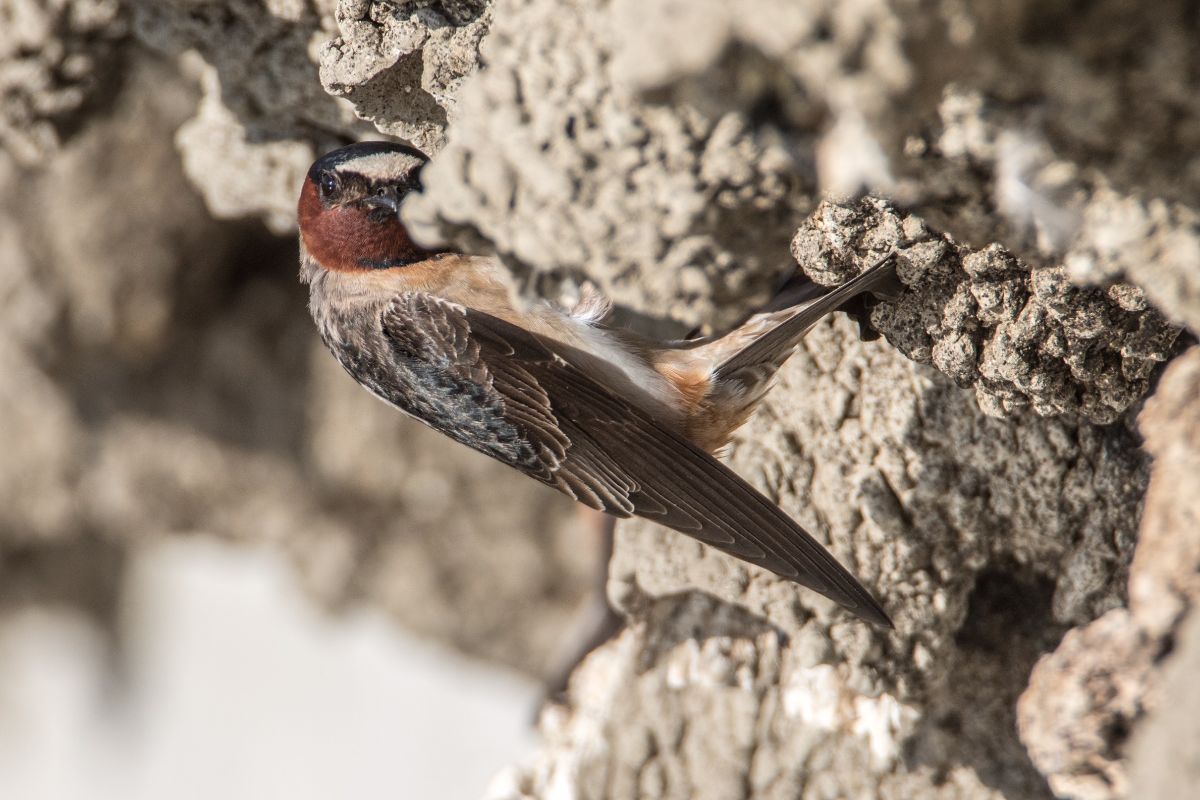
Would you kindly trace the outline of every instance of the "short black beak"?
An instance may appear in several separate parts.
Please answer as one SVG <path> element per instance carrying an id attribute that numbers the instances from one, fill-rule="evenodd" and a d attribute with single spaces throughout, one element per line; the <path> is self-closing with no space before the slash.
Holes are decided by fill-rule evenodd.
<path id="1" fill-rule="evenodd" d="M 393 215 L 398 215 L 400 208 L 400 199 L 392 192 L 378 194 L 372 194 L 365 197 L 360 201 L 374 212 L 377 209 L 386 211 Z"/>

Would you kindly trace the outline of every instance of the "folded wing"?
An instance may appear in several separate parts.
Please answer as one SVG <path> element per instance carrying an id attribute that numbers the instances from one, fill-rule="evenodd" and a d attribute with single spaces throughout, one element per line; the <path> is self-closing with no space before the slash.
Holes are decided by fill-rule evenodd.
<path id="1" fill-rule="evenodd" d="M 422 294 L 398 296 L 380 320 L 395 361 L 377 374 L 399 376 L 393 387 L 377 380 L 373 389 L 386 399 L 451 437 L 504 462 L 590 506 L 621 517 L 643 516 L 819 592 L 871 623 L 890 627 L 888 616 L 868 591 L 814 538 L 724 464 L 597 382 L 584 367 L 586 355 L 491 316 Z"/>

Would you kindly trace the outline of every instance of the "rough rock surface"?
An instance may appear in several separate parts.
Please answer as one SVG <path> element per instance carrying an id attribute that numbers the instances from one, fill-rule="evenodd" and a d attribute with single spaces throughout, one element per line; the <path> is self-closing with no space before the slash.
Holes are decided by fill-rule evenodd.
<path id="1" fill-rule="evenodd" d="M 332 96 L 347 98 L 360 118 L 371 121 L 380 132 L 403 138 L 427 152 L 436 152 L 442 146 L 448 120 L 453 118 L 457 91 L 463 80 L 477 68 L 479 45 L 490 24 L 490 3 L 486 0 L 411 0 L 407 2 L 373 2 L 369 0 L 338 0 L 335 16 L 339 36 L 320 50 L 320 75 L 322 84 Z"/>
<path id="2" fill-rule="evenodd" d="M 1195 739 L 1186 736 L 1191 723 L 1175 700 L 1191 702 L 1191 695 L 1176 676 L 1194 660 L 1194 609 L 1200 599 L 1200 530 L 1196 525 L 1196 492 L 1200 469 L 1200 349 L 1193 348 L 1171 365 L 1138 422 L 1155 459 L 1137 549 L 1129 578 L 1129 608 L 1114 609 L 1085 627 L 1072 631 L 1055 651 L 1039 661 L 1019 708 L 1022 737 L 1036 763 L 1059 794 L 1091 800 L 1185 796 L 1164 790 L 1182 780 L 1196 757 Z M 1133 765 L 1145 792 L 1132 788 L 1129 777 L 1130 734 L 1139 730 L 1139 750 Z M 1173 763 L 1146 743 L 1174 738 L 1179 743 Z M 1149 717 L 1144 734 L 1137 723 Z"/>
<path id="3" fill-rule="evenodd" d="M 909 290 L 895 301 L 882 304 L 871 316 L 872 325 L 909 358 L 935 366 L 961 387 L 974 386 L 981 409 L 995 417 L 1029 406 L 1044 417 L 1070 413 L 1103 425 L 1115 422 L 1145 394 L 1155 370 L 1173 354 L 1179 331 L 1148 305 L 1140 289 L 1124 284 L 1087 289 L 1071 285 L 1062 267 L 1028 267 L 997 243 L 976 251 L 930 229 L 918 216 L 903 216 L 879 200 L 866 199 L 855 205 L 825 202 L 797 232 L 791 247 L 801 270 L 822 284 L 839 284 L 861 270 L 868 261 L 897 252 L 899 277 Z"/>
<path id="4" fill-rule="evenodd" d="M 1149 200 L 1120 195 L 1110 190 L 1096 192 L 1085 212 L 1078 244 L 1067 257 L 1067 265 L 1073 278 L 1097 282 L 1125 278 L 1144 288 L 1148 298 L 1166 314 L 1195 331 L 1200 329 L 1200 275 L 1196 268 L 1200 261 L 1200 217 L 1194 207 L 1157 198 Z"/>
<path id="5" fill-rule="evenodd" d="M 76 127 L 85 104 L 98 88 L 110 88 L 118 56 L 116 43 L 124 35 L 125 25 L 118 0 L 65 0 L 46 4 L 37 0 L 5 0 L 0 5 L 0 123 L 0 147 L 25 164 L 31 164 L 55 150 L 63 133 Z"/>
<path id="6" fill-rule="evenodd" d="M 1133 797 L 1170 796 L 1160 741 L 1185 749 L 1186 714 L 1163 703 L 1193 660 L 1196 557 L 1196 354 L 1176 355 L 1200 328 L 1200 106 L 1194 9 L 1180 0 L 1144 7 L 1129 0 L 1005 4 L 674 0 L 130 0 L 124 12 L 99 2 L 1 3 L 0 58 L 0 184 L 22 192 L 0 194 L 0 410 L 12 424 L 0 463 L 0 580 L 5 600 L 58 599 L 109 609 L 125 549 L 163 531 L 210 532 L 289 548 L 313 589 L 330 603 L 379 602 L 408 624 L 480 654 L 540 670 L 586 585 L 588 560 L 568 531 L 572 514 L 529 486 L 403 422 L 350 385 L 315 347 L 289 261 L 295 252 L 244 223 L 214 223 L 184 179 L 219 219 L 254 217 L 289 235 L 296 185 L 314 154 L 342 141 L 390 133 L 438 153 L 405 216 L 424 239 L 500 255 L 530 294 L 559 292 L 589 278 L 644 323 L 719 329 L 754 307 L 794 268 L 831 283 L 896 248 L 906 293 L 870 313 L 885 339 L 864 344 L 842 316 L 818 325 L 731 451 L 732 464 L 819 536 L 883 598 L 898 626 L 888 634 L 855 624 L 816 596 L 644 523 L 621 526 L 608 591 L 630 626 L 577 672 L 567 703 L 544 714 L 545 748 L 494 786 L 495 797 Z M 63 186 L 74 187 L 71 226 L 57 225 Z M 148 68 L 143 45 L 175 60 Z"/>
<path id="7" fill-rule="evenodd" d="M 1200 763 L 1195 752 L 1195 743 L 1200 737 L 1200 699 L 1197 695 L 1195 676 L 1200 668 L 1200 615 L 1192 613 L 1180 627 L 1176 652 L 1164 666 L 1157 690 L 1161 710 L 1147 719 L 1130 746 L 1129 797 L 1160 798 L 1188 797 L 1200 779 Z"/>
<path id="8" fill-rule="evenodd" d="M 752 298 L 764 299 L 787 265 L 787 242 L 795 226 L 796 210 L 812 204 L 815 172 L 775 137 L 755 137 L 743 118 L 706 116 L 693 108 L 645 104 L 613 80 L 611 63 L 621 35 L 607 3 L 504 2 L 485 46 L 487 68 L 462 91 L 453 138 L 427 171 L 428 194 L 408 204 L 408 219 L 417 233 L 431 241 L 448 237 L 460 245 L 497 251 L 527 284 L 546 292 L 561 277 L 589 277 L 618 302 L 695 325 L 731 321 Z"/>

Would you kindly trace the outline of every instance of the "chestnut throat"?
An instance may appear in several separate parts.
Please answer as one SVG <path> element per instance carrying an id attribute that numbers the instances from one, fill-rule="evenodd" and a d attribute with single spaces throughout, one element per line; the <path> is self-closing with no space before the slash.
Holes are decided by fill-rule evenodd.
<path id="1" fill-rule="evenodd" d="M 331 208 L 324 207 L 312 182 L 306 181 L 299 201 L 298 218 L 303 243 L 309 254 L 324 268 L 341 272 L 356 272 L 401 267 L 424 260 L 441 251 L 427 250 L 414 244 L 405 227 L 395 215 L 384 216 L 355 203 Z"/>

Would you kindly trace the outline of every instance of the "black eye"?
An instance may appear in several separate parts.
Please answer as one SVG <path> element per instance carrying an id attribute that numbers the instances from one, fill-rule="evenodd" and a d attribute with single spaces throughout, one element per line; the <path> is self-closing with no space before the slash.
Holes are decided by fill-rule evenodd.
<path id="1" fill-rule="evenodd" d="M 336 177 L 332 173 L 326 172 L 319 177 L 319 186 L 322 194 L 327 197 L 331 196 L 337 190 L 338 184 Z"/>

